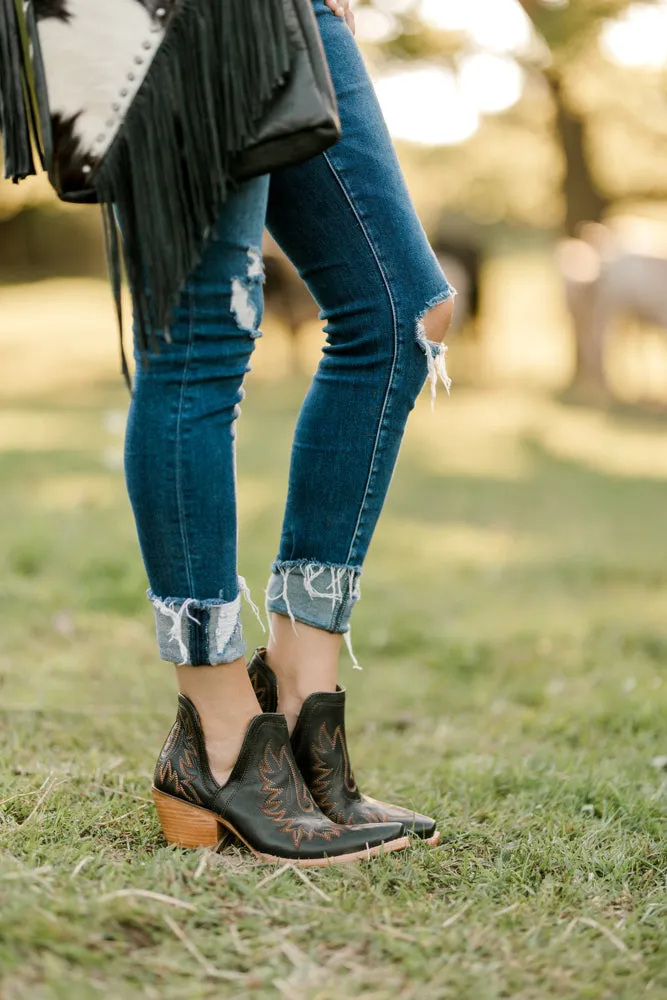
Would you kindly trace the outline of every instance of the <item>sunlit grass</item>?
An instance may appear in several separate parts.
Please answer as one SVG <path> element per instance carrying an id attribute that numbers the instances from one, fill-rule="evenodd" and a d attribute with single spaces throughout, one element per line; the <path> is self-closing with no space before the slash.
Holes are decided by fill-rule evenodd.
<path id="1" fill-rule="evenodd" d="M 388 505 L 367 564 L 352 636 L 363 673 L 344 665 L 354 758 L 364 788 L 436 812 L 444 845 L 345 871 L 317 872 L 306 885 L 289 871 L 260 886 L 267 873 L 233 852 L 210 858 L 165 849 L 148 799 L 152 766 L 175 709 L 171 670 L 156 658 L 152 619 L 120 465 L 126 392 L 119 380 L 106 287 L 61 287 L 60 313 L 50 288 L 0 289 L 0 350 L 11 366 L 0 416 L 0 978 L 2 1000 L 256 998 L 415 1000 L 638 1000 L 662 1000 L 667 990 L 667 727 L 667 533 L 664 529 L 667 419 L 574 407 L 526 389 L 458 389 L 431 412 L 426 394 L 414 414 Z M 239 430 L 240 564 L 258 602 L 277 546 L 292 425 L 306 381 L 290 377 L 290 347 L 270 325 L 260 344 Z M 190 908 L 116 892 L 130 889 L 156 891 Z M 206 961 L 188 951 L 167 920 L 173 920 Z M 246 616 L 249 645 L 264 638 L 255 620 Z M 68 340 L 66 319 L 73 303 L 81 311 Z"/>

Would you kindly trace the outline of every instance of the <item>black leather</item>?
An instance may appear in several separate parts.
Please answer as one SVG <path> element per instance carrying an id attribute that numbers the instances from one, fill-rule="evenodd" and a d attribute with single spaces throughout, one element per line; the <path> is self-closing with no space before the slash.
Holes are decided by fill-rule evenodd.
<path id="1" fill-rule="evenodd" d="M 312 8 L 312 0 L 283 0 L 284 13 L 291 41 L 291 65 L 288 79 L 276 93 L 261 117 L 249 131 L 243 150 L 230 163 L 230 177 L 238 183 L 307 161 L 333 146 L 341 137 L 341 127 L 336 96 L 319 30 Z M 75 154 L 70 133 L 74 124 L 73 120 L 61 121 L 56 115 L 52 123 L 56 152 L 50 179 L 62 201 L 87 205 L 97 202 L 99 196 L 92 183 L 93 174 L 86 176 L 80 172 L 85 160 Z M 177 7 L 176 0 L 145 0 L 149 9 L 163 8 L 167 15 L 162 19 L 167 25 Z"/>
<path id="2" fill-rule="evenodd" d="M 353 853 L 390 842 L 404 835 L 402 824 L 339 826 L 326 817 L 316 805 L 295 763 L 284 716 L 270 713 L 255 717 L 250 723 L 237 761 L 225 786 L 218 785 L 210 770 L 200 720 L 195 707 L 187 697 L 179 695 L 178 715 L 157 762 L 154 779 L 155 789 L 207 810 L 224 820 L 253 849 L 261 853 L 290 860 L 327 858 Z"/>
<path id="3" fill-rule="evenodd" d="M 321 153 L 337 142 L 341 134 L 341 128 L 336 97 L 318 27 L 312 11 L 312 0 L 283 0 L 286 20 L 292 40 L 292 63 L 289 80 L 276 96 L 249 138 L 247 146 L 234 164 L 232 172 L 236 180 L 244 180 L 303 162 Z"/>
<path id="4" fill-rule="evenodd" d="M 307 698 L 302 707 L 291 740 L 296 762 L 319 808 L 333 821 L 342 824 L 401 822 L 407 831 L 423 839 L 432 838 L 436 833 L 436 820 L 401 807 L 378 801 L 362 794 L 358 788 L 351 765 L 345 730 L 345 690 L 339 687 L 335 693 L 316 693 Z M 276 676 L 263 659 L 264 651 L 260 649 L 253 656 L 248 669 L 260 705 L 268 712 L 275 712 L 278 704 L 278 686 Z"/>

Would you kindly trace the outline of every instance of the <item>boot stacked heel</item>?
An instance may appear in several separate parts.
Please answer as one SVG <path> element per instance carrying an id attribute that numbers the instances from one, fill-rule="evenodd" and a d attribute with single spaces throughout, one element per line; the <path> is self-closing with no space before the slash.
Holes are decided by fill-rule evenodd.
<path id="1" fill-rule="evenodd" d="M 317 867 L 360 860 L 407 848 L 410 844 L 401 823 L 394 822 L 347 826 L 336 824 L 318 808 L 295 762 L 284 716 L 268 713 L 255 717 L 250 723 L 237 761 L 227 782 L 219 786 L 211 773 L 199 716 L 192 702 L 180 694 L 178 715 L 157 762 L 154 779 L 153 798 L 167 844 L 188 848 L 214 848 L 231 838 L 246 846 L 258 861 L 275 862 L 289 860 L 302 867 Z"/>
<path id="2" fill-rule="evenodd" d="M 152 794 L 164 836 L 168 844 L 186 848 L 216 848 L 219 842 L 224 839 L 224 830 L 216 817 L 210 812 L 200 807 L 188 804 L 177 798 L 159 791 L 153 787 Z"/>

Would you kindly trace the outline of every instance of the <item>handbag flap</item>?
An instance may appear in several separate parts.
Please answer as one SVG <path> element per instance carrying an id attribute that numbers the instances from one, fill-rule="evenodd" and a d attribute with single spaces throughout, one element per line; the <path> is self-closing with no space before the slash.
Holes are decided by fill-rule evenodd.
<path id="1" fill-rule="evenodd" d="M 175 0 L 163 0 L 159 4 L 149 0 L 115 0 L 105 3 L 95 0 L 33 0 L 38 27 L 39 40 L 47 82 L 53 144 L 53 183 L 61 194 L 84 188 L 92 172 L 113 143 L 165 37 L 169 17 L 175 5 Z"/>

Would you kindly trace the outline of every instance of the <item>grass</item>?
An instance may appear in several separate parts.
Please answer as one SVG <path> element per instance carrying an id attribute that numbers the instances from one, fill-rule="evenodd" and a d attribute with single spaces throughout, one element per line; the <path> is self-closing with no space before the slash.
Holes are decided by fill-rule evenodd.
<path id="1" fill-rule="evenodd" d="M 354 623 L 354 643 L 364 673 L 343 669 L 351 700 L 351 740 L 358 778 L 367 791 L 437 813 L 444 843 L 366 865 L 299 876 L 295 871 L 253 866 L 236 850 L 219 855 L 165 849 L 149 800 L 151 768 L 175 709 L 170 668 L 155 658 L 151 616 L 119 465 L 125 392 L 117 382 L 98 379 L 116 360 L 96 358 L 84 379 L 76 344 L 63 341 L 61 353 L 48 348 L 51 382 L 30 383 L 28 359 L 15 359 L 23 378 L 7 384 L 0 429 L 0 991 L 1 1000 L 236 998 L 435 1000 L 661 999 L 667 994 L 667 624 L 667 534 L 665 530 L 667 423 L 664 419 L 567 407 L 543 395 L 461 390 L 431 413 L 426 399 L 419 404 L 364 579 L 364 595 Z M 261 592 L 278 536 L 289 438 L 303 384 L 263 376 L 251 380 L 240 431 L 241 565 L 257 597 Z M 262 640 L 257 624 L 247 616 L 248 644 Z"/>

